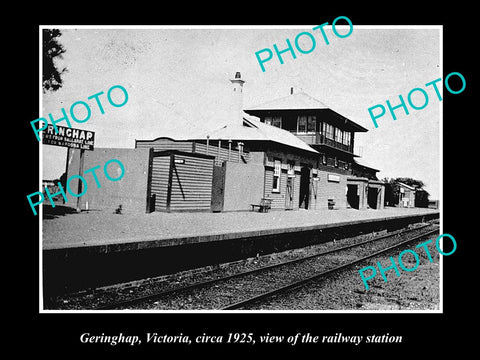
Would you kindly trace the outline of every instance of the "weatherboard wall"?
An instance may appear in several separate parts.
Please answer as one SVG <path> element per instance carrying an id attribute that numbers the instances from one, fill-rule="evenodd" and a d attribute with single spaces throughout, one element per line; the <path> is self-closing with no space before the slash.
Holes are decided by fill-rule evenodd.
<path id="1" fill-rule="evenodd" d="M 213 157 L 201 156 L 191 154 L 176 152 L 171 152 L 155 153 L 154 151 L 152 160 L 151 179 L 151 185 L 150 194 L 155 196 L 155 211 L 173 212 L 184 211 L 210 211 L 211 207 L 212 182 L 213 172 Z"/>

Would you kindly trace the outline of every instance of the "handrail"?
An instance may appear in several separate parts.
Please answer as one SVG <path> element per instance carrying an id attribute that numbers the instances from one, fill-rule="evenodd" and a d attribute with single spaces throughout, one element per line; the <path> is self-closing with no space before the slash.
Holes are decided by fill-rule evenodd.
<path id="1" fill-rule="evenodd" d="M 338 142 L 333 139 L 328 139 L 325 135 L 318 132 L 312 133 L 300 133 L 296 131 L 289 131 L 293 134 L 310 145 L 314 144 L 317 145 L 326 145 L 349 152 L 353 153 L 352 145 L 346 145 L 342 143 Z"/>

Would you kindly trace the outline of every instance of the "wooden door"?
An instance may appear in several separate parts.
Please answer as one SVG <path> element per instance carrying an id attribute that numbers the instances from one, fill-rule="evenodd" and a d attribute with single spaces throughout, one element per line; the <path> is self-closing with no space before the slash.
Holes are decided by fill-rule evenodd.
<path id="1" fill-rule="evenodd" d="M 308 209 L 309 207 L 310 196 L 311 174 L 311 170 L 308 166 L 304 166 L 301 168 L 300 183 L 299 209 L 300 208 Z"/>
<path id="2" fill-rule="evenodd" d="M 294 179 L 296 178 L 288 176 L 287 179 L 286 187 L 285 204 L 285 209 L 288 210 L 292 210 L 294 207 Z"/>
<path id="3" fill-rule="evenodd" d="M 211 208 L 212 212 L 219 212 L 223 211 L 224 203 L 225 179 L 226 166 L 219 166 L 213 165 L 213 170 L 212 193 Z"/>

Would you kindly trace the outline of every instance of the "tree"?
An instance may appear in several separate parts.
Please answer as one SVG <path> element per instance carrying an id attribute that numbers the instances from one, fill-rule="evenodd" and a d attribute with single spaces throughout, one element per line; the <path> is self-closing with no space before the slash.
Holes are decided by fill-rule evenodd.
<path id="1" fill-rule="evenodd" d="M 62 75 L 67 69 L 58 70 L 55 63 L 56 58 L 62 59 L 63 58 L 62 54 L 66 52 L 65 48 L 58 41 L 58 39 L 61 35 L 61 31 L 57 29 L 43 29 L 43 81 L 42 83 L 43 87 L 43 92 L 50 91 L 57 91 L 63 84 Z"/>
<path id="2" fill-rule="evenodd" d="M 418 180 L 411 178 L 400 177 L 395 179 L 396 182 L 401 182 L 407 185 L 414 187 L 422 188 L 426 185 L 420 180 Z"/>
<path id="3" fill-rule="evenodd" d="M 426 190 L 422 189 L 417 189 L 415 193 L 415 206 L 418 207 L 427 208 L 429 204 L 429 197 L 430 195 Z"/>

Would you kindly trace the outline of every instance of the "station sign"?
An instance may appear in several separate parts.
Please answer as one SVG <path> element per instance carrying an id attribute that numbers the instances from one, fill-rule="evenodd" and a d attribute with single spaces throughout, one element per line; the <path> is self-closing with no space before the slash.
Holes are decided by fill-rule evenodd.
<path id="1" fill-rule="evenodd" d="M 95 133 L 91 131 L 67 127 L 57 126 L 58 131 L 56 133 L 53 125 L 49 124 L 47 127 L 47 129 L 42 132 L 42 144 L 66 147 L 84 150 L 94 150 L 94 143 Z"/>
<path id="2" fill-rule="evenodd" d="M 339 175 L 329 174 L 327 176 L 327 181 L 332 182 L 340 182 L 340 177 Z"/>

